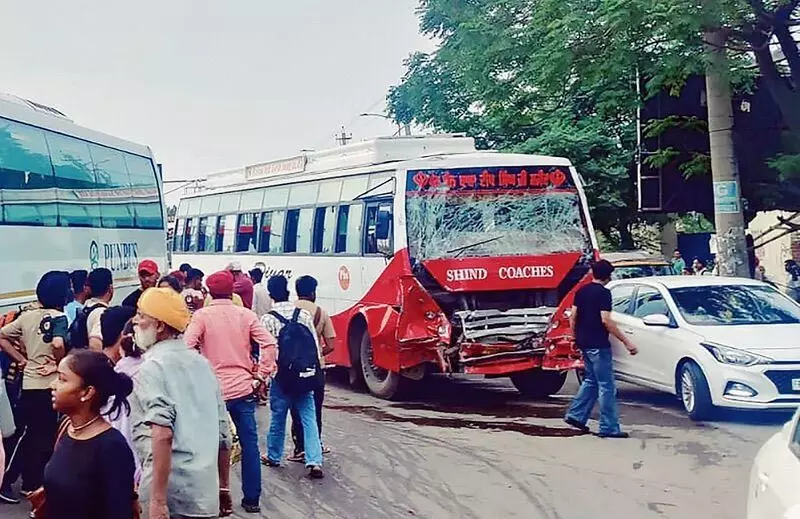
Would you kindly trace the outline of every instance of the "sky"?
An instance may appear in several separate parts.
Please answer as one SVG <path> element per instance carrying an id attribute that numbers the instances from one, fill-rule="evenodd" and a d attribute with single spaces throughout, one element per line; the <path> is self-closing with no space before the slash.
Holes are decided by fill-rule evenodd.
<path id="1" fill-rule="evenodd" d="M 302 149 L 323 149 L 335 146 L 334 136 L 343 124 L 356 141 L 393 133 L 396 127 L 384 119 L 358 117 L 363 112 L 384 112 L 387 88 L 398 83 L 404 72 L 403 60 L 416 50 L 431 51 L 434 45 L 418 33 L 417 0 L 138 0 L 132 3 L 103 0 L 0 0 L 5 48 L 0 54 L 0 90 L 53 106 L 83 126 L 152 147 L 166 179 L 193 179 L 211 173 L 295 154 Z"/>

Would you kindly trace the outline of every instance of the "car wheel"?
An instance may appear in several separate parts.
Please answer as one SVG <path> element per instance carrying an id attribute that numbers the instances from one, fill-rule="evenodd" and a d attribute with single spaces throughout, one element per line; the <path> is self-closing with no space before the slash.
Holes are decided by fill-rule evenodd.
<path id="1" fill-rule="evenodd" d="M 705 420 L 711 417 L 714 409 L 707 380 L 700 367 L 692 361 L 687 361 L 682 366 L 679 372 L 679 377 L 677 385 L 678 394 L 686 412 L 692 420 L 699 421 Z"/>
<path id="2" fill-rule="evenodd" d="M 531 370 L 525 371 L 513 374 L 510 377 L 513 384 L 523 396 L 534 398 L 543 398 L 559 392 L 564 384 L 567 376 L 567 372 L 544 370 L 538 368 Z"/>
<path id="3" fill-rule="evenodd" d="M 391 399 L 397 397 L 400 391 L 401 382 L 403 377 L 398 373 L 387 370 L 379 367 L 374 364 L 372 343 L 368 331 L 365 329 L 362 335 L 360 345 L 360 363 L 364 380 L 369 391 L 374 395 L 383 399 Z"/>

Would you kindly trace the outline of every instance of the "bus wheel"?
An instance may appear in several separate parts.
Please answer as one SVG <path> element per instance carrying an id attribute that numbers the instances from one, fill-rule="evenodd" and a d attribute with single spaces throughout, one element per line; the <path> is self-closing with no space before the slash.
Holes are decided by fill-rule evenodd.
<path id="1" fill-rule="evenodd" d="M 370 392 L 376 396 L 383 399 L 391 399 L 398 394 L 402 376 L 398 373 L 394 372 L 379 367 L 374 364 L 371 339 L 368 332 L 365 329 L 361 337 L 360 352 L 360 362 L 365 383 Z"/>
<path id="2" fill-rule="evenodd" d="M 521 394 L 527 397 L 538 398 L 543 398 L 556 393 L 562 388 L 565 382 L 567 375 L 567 371 L 555 371 L 536 369 L 516 373 L 511 375 L 511 380 L 514 385 Z"/>

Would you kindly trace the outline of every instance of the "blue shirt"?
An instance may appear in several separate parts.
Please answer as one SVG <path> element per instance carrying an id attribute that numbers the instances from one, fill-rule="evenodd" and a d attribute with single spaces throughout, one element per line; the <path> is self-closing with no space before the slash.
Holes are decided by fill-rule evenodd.
<path id="1" fill-rule="evenodd" d="M 151 424 L 173 429 L 172 460 L 167 499 L 167 504 L 171 515 L 198 517 L 216 517 L 219 512 L 218 456 L 220 447 L 231 448 L 231 439 L 226 409 L 216 377 L 208 361 L 195 350 L 189 349 L 182 339 L 158 342 L 146 352 L 134 382 L 134 390 L 130 400 L 131 410 L 130 419 L 133 442 L 142 464 L 140 493 L 144 502 L 149 501 L 153 466 Z"/>
<path id="2" fill-rule="evenodd" d="M 79 311 L 83 308 L 84 305 L 74 300 L 65 306 L 64 311 L 67 317 L 68 321 L 68 325 L 71 325 L 75 320 Z"/>

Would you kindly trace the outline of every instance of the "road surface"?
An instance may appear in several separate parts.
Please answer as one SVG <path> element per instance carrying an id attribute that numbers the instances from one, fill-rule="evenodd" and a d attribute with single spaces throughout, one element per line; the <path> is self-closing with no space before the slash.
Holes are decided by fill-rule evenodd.
<path id="1" fill-rule="evenodd" d="M 605 440 L 592 436 L 577 435 L 560 420 L 577 384 L 570 380 L 560 395 L 541 403 L 522 400 L 507 381 L 440 377 L 429 382 L 412 403 L 390 403 L 329 383 L 326 401 L 324 440 L 334 451 L 325 459 L 326 479 L 319 481 L 306 480 L 302 465 L 286 463 L 283 468 L 263 470 L 262 516 L 286 518 L 490 518 L 563 519 L 672 518 L 743 519 L 750 463 L 761 444 L 790 417 L 784 413 L 725 413 L 714 423 L 697 424 L 684 417 L 677 401 L 667 396 L 624 384 L 620 386 L 621 420 L 633 438 L 625 440 Z M 24 519 L 27 507 L 0 505 L 0 518 Z M 264 433 L 268 422 L 267 409 L 262 407 L 259 418 Z M 237 508 L 236 517 L 252 517 Z"/>

